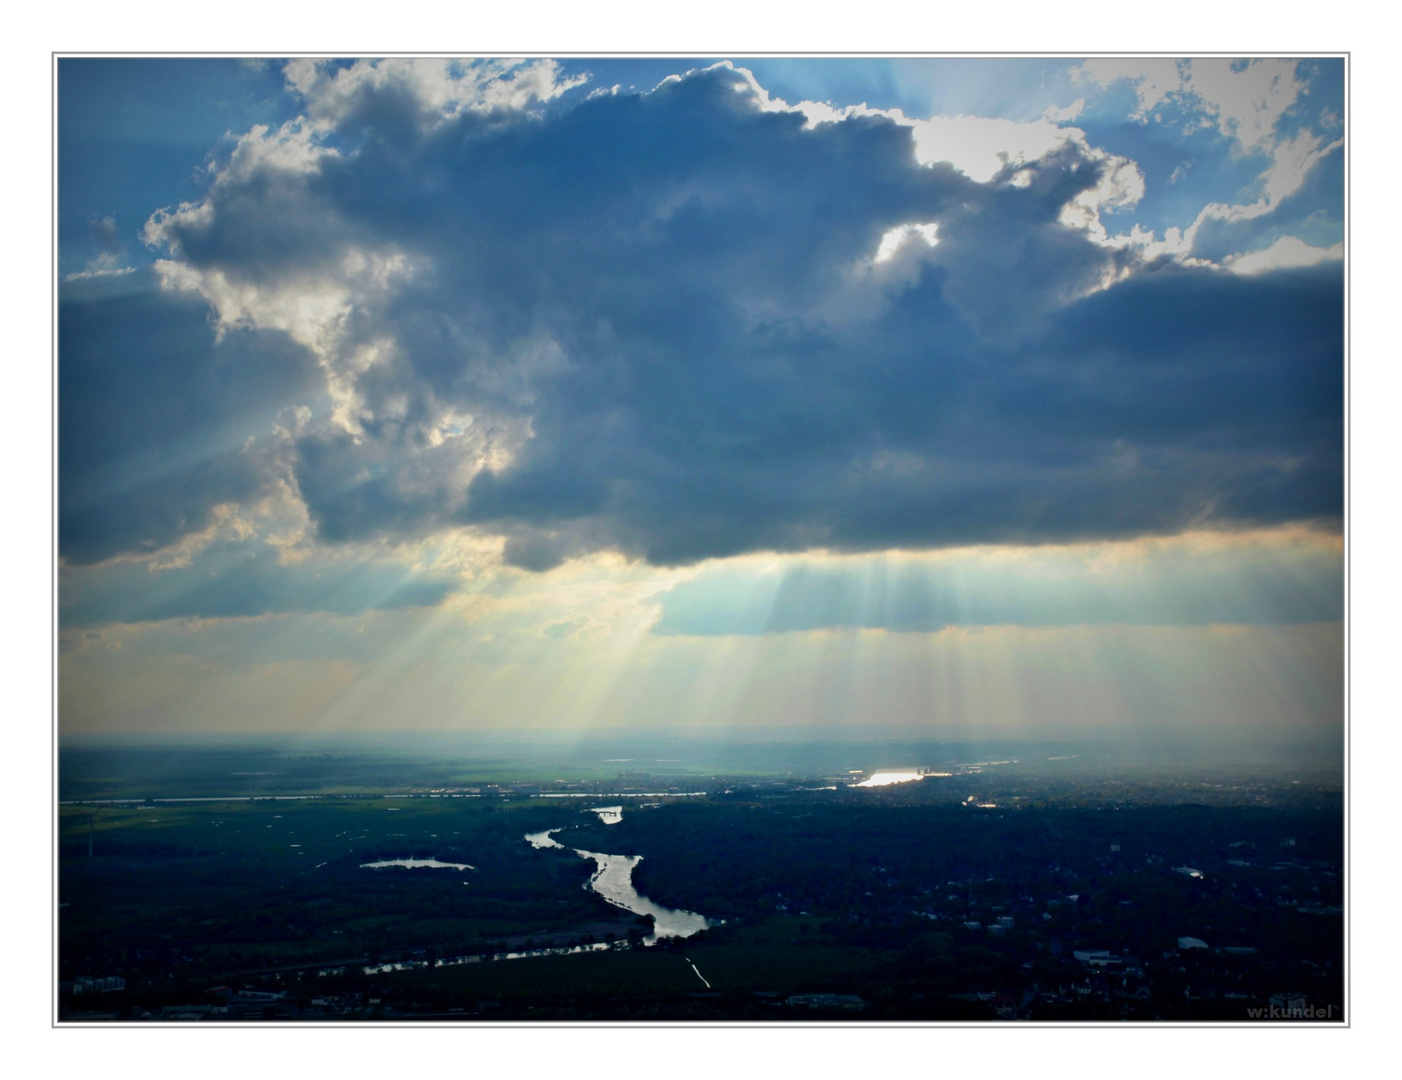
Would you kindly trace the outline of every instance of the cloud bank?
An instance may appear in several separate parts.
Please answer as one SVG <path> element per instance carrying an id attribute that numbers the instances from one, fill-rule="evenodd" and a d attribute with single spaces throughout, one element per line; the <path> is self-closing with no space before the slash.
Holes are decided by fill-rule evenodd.
<path id="1" fill-rule="evenodd" d="M 1140 117 L 1190 97 L 1224 135 L 1300 175 L 1266 192 L 1262 211 L 1210 214 L 1176 253 L 1109 235 L 1102 216 L 1132 207 L 1144 188 L 1134 163 L 1091 145 L 1071 108 L 1031 124 L 916 122 L 879 110 L 787 107 L 728 64 L 670 79 L 647 94 L 580 93 L 553 63 L 294 62 L 285 71 L 303 115 L 276 128 L 254 127 L 212 166 L 203 198 L 154 214 L 144 236 L 159 257 L 152 272 L 66 283 L 61 306 L 61 556 L 75 566 L 160 552 L 268 501 L 297 506 L 306 545 L 408 544 L 455 529 L 503 539 L 505 561 L 534 571 L 605 549 L 664 566 L 753 552 L 1061 543 L 1309 521 L 1336 529 L 1342 516 L 1342 274 L 1337 249 L 1230 227 L 1270 219 L 1338 152 L 1313 135 L 1290 143 L 1280 128 L 1299 80 L 1267 72 L 1262 109 L 1244 110 L 1202 70 L 1140 74 L 1090 68 L 1087 80 L 1134 86 Z"/>

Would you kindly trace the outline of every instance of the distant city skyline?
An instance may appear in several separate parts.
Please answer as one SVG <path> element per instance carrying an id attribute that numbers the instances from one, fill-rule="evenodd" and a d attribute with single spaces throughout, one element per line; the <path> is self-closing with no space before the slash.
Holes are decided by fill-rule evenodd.
<path id="1" fill-rule="evenodd" d="M 922 737 L 1337 740 L 1343 728 L 1344 65 L 1342 59 L 696 59 L 553 60 L 59 60 L 59 734 L 578 730 L 906 729 Z"/>

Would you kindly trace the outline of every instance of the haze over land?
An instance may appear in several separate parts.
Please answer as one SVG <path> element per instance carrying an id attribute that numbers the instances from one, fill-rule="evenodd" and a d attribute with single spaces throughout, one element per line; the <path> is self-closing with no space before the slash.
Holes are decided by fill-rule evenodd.
<path id="1" fill-rule="evenodd" d="M 683 61 L 59 61 L 60 731 L 64 736 L 387 732 L 405 729 L 576 739 L 637 729 L 745 741 L 757 728 L 817 739 L 1002 740 L 1315 746 L 1337 761 L 1343 699 L 1343 64 L 1340 60 L 711 60 Z"/>

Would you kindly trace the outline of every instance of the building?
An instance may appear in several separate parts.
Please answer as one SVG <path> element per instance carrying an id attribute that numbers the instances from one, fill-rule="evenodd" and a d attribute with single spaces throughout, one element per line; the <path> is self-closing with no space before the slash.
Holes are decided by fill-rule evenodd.
<path id="1" fill-rule="evenodd" d="M 820 993 L 793 995 L 789 996 L 786 1003 L 790 1006 L 814 1009 L 838 1009 L 850 1011 L 859 1011 L 865 1007 L 865 1001 L 857 995 L 829 994 Z"/>
<path id="2" fill-rule="evenodd" d="M 97 979 L 86 977 L 79 977 L 75 982 L 73 989 L 74 995 L 120 991 L 125 989 L 125 981 L 123 977 L 115 976 Z"/>

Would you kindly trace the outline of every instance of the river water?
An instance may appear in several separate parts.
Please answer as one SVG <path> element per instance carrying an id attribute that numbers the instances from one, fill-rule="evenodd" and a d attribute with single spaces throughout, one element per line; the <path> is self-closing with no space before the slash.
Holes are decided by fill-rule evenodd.
<path id="1" fill-rule="evenodd" d="M 686 938 L 710 926 L 709 920 L 697 913 L 664 907 L 637 892 L 632 882 L 632 873 L 643 857 L 598 853 L 574 848 L 574 853 L 582 858 L 593 860 L 597 868 L 588 886 L 609 903 L 652 920 L 654 930 L 643 942 L 650 945 L 663 937 Z M 552 835 L 562 829 L 553 829 L 543 832 L 525 835 L 525 840 L 537 849 L 564 848 Z M 621 808 L 611 807 L 595 810 L 607 825 L 621 822 Z"/>
<path id="2" fill-rule="evenodd" d="M 483 954 L 472 954 L 432 960 L 410 960 L 365 966 L 361 969 L 366 975 L 370 975 L 481 963 L 627 949 L 631 944 L 625 940 L 611 942 L 602 942 L 576 946 L 554 947 Z M 343 974 L 345 968 L 323 969 L 317 973 L 321 976 Z"/>
<path id="3" fill-rule="evenodd" d="M 712 925 L 705 917 L 693 912 L 667 908 L 638 893 L 631 880 L 633 870 L 643 857 L 605 854 L 576 850 L 576 855 L 594 860 L 598 868 L 590 881 L 590 887 L 608 902 L 639 915 L 652 918 L 654 932 L 643 940 L 645 944 L 652 944 L 660 939 L 669 937 L 686 938 Z"/>

